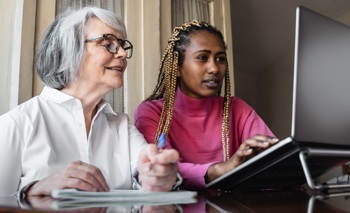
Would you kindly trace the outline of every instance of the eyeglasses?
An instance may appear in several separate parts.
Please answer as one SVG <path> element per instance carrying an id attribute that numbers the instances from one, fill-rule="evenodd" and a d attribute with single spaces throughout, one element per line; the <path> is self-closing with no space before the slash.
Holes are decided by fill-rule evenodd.
<path id="1" fill-rule="evenodd" d="M 132 57 L 133 51 L 133 46 L 130 41 L 117 38 L 115 35 L 111 34 L 104 34 L 102 35 L 94 38 L 86 39 L 84 43 L 97 40 L 103 38 L 105 43 L 104 45 L 108 52 L 115 54 L 118 52 L 120 46 L 121 47 L 122 47 L 125 52 L 126 50 L 127 55 L 126 58 L 129 59 Z"/>

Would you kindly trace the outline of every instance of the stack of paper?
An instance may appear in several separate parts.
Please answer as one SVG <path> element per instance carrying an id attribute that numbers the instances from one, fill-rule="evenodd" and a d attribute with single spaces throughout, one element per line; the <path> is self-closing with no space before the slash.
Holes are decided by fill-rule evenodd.
<path id="1" fill-rule="evenodd" d="M 56 209 L 79 208 L 112 206 L 123 205 L 156 205 L 179 204 L 184 204 L 195 203 L 196 201 L 197 192 L 193 191 L 184 191 L 160 192 L 150 192 L 139 190 L 112 190 L 108 192 L 93 192 L 81 191 L 74 189 L 65 189 L 61 190 L 54 190 L 51 195 L 53 198 L 58 199 L 54 202 L 52 207 Z"/>

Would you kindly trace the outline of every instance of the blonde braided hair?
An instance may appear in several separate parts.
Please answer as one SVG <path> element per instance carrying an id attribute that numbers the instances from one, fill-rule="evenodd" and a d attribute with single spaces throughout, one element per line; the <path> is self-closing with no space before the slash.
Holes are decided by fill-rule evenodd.
<path id="1" fill-rule="evenodd" d="M 216 35 L 224 42 L 221 32 L 211 25 L 207 23 L 194 20 L 194 21 L 182 24 L 182 25 L 174 28 L 172 35 L 168 41 L 168 45 L 160 61 L 159 72 L 157 84 L 153 92 L 145 101 L 156 100 L 164 98 L 164 102 L 154 142 L 156 144 L 158 143 L 158 139 L 163 132 L 167 136 L 170 129 L 174 107 L 175 95 L 176 89 L 178 82 L 177 73 L 183 62 L 186 47 L 190 41 L 190 35 L 194 32 L 202 30 L 207 31 Z M 225 82 L 225 90 L 223 107 L 222 134 L 222 143 L 224 160 L 228 160 L 230 151 L 229 124 L 230 102 L 231 95 L 230 90 L 229 70 L 228 63 L 226 63 Z M 220 96 L 221 89 L 218 94 Z"/>

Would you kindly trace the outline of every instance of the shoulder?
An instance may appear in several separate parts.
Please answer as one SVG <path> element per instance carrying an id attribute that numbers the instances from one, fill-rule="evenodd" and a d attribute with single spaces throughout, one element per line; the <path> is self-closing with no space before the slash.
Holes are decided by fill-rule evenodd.
<path id="1" fill-rule="evenodd" d="M 25 119 L 29 119 L 37 116 L 37 113 L 40 113 L 40 102 L 38 97 L 33 97 L 27 101 L 17 106 L 1 116 L 0 118 L 4 119 L 5 118 L 11 118 L 15 121 L 19 122 L 23 122 Z"/>
<path id="2" fill-rule="evenodd" d="M 164 100 L 162 99 L 159 100 L 145 101 L 140 104 L 135 110 L 134 114 L 135 116 L 135 118 L 142 117 L 146 116 L 147 117 L 150 115 L 158 115 L 161 113 L 163 106 Z"/>
<path id="3" fill-rule="evenodd" d="M 30 135 L 33 130 L 37 125 L 37 121 L 40 116 L 41 111 L 38 105 L 37 98 L 35 97 L 14 108 L 6 113 L 0 116 L 0 129 L 3 131 L 0 137 L 2 139 L 6 138 L 15 142 L 15 138 L 22 138 L 24 141 Z"/>
<path id="4" fill-rule="evenodd" d="M 236 114 L 238 113 L 241 114 L 248 114 L 255 113 L 255 110 L 246 102 L 242 99 L 238 97 L 234 96 L 232 96 L 231 99 L 231 111 Z"/>
<path id="5" fill-rule="evenodd" d="M 238 97 L 234 96 L 232 96 L 231 99 L 231 108 L 237 108 L 252 109 L 252 107 L 246 102 L 242 99 Z"/>
<path id="6" fill-rule="evenodd" d="M 163 107 L 164 99 L 161 99 L 157 100 L 145 101 L 140 104 L 137 109 L 158 109 Z"/>

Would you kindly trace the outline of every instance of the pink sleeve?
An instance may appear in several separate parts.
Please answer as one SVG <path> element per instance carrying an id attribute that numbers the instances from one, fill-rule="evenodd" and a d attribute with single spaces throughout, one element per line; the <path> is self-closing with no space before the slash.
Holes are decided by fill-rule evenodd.
<path id="1" fill-rule="evenodd" d="M 187 189 L 198 190 L 203 190 L 205 187 L 205 176 L 210 165 L 211 165 L 216 162 L 214 162 L 203 164 L 183 163 L 179 162 L 178 164 L 179 168 L 179 171 L 183 178 L 183 188 Z"/>

